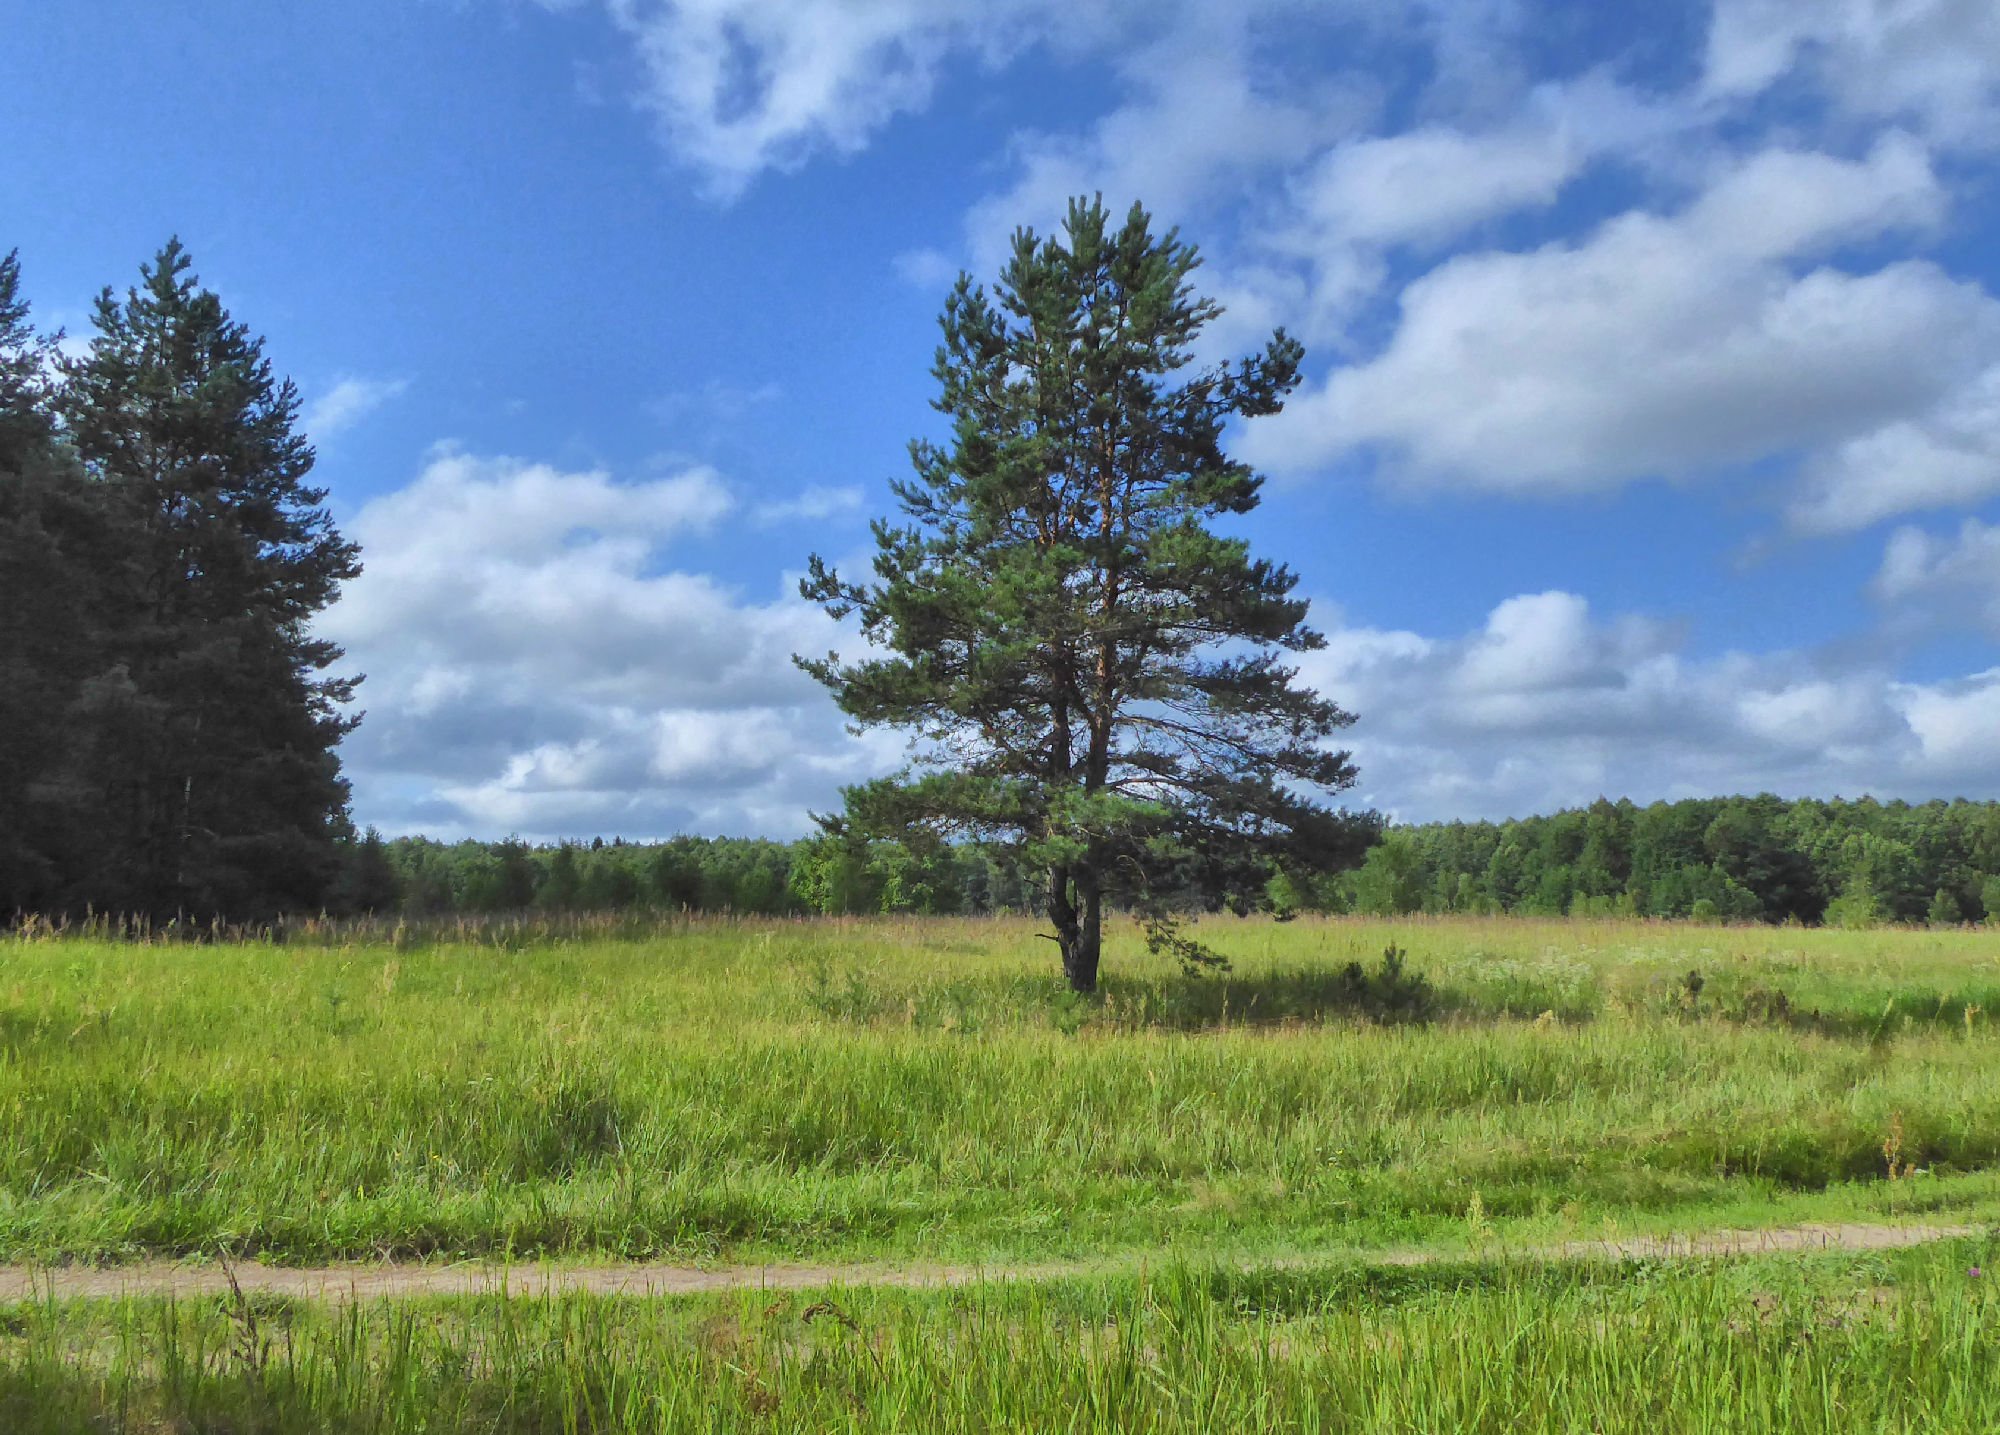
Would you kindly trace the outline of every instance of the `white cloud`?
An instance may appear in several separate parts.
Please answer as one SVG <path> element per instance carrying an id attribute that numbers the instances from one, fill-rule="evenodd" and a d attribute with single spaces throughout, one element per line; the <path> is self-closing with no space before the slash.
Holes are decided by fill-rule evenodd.
<path id="1" fill-rule="evenodd" d="M 1586 236 L 1524 253 L 1463 253 L 1408 283 L 1389 345 L 1253 429 L 1253 455 L 1277 469 L 1314 470 L 1361 446 L 1385 455 L 1387 477 L 1543 496 L 1773 460 L 1804 467 L 1794 526 L 1827 531 L 1992 492 L 1979 372 L 2000 361 L 1990 296 L 1923 261 L 1859 267 L 1841 246 L 1932 231 L 1947 205 L 1929 154 L 2000 135 L 2000 7 L 1987 0 L 1715 0 L 1699 76 L 1675 91 L 1642 86 L 1632 54 L 1582 56 L 1572 74 L 1537 74 L 1538 8 L 1512 0 L 1431 0 L 1401 7 L 1118 0 L 602 0 L 646 69 L 645 97 L 671 150 L 725 199 L 763 173 L 865 148 L 897 117 L 926 110 L 953 65 L 998 68 L 1037 48 L 1109 65 L 1108 108 L 1076 129 L 1015 131 L 1003 181 L 966 213 L 960 247 L 976 274 L 992 274 L 1016 225 L 1053 226 L 1070 196 L 1101 191 L 1115 205 L 1136 197 L 1203 237 L 1212 262 L 1202 286 L 1230 307 L 1202 357 L 1240 351 L 1283 322 L 1323 355 L 1349 358 L 1408 264 L 1511 216 L 1549 214 L 1594 167 L 1645 180 L 1652 198 Z M 1829 96 L 1839 121 L 1777 124 L 1754 108 L 1759 96 L 1789 83 Z M 1425 49 L 1428 80 L 1393 107 L 1394 77 L 1317 53 L 1410 54 Z M 938 289 L 956 272 L 955 254 L 913 246 L 895 261 L 905 281 Z M 1812 152 L 1813 132 L 1842 148 L 1877 141 L 1859 161 Z M 1412 115 L 1401 131 L 1378 132 L 1387 113 Z M 1690 187 L 1700 196 L 1676 211 L 1667 197 Z"/>
<path id="2" fill-rule="evenodd" d="M 1352 324 L 1383 291 L 1392 255 L 1433 255 L 1485 226 L 1526 213 L 1547 212 L 1591 166 L 1612 157 L 1653 170 L 1675 171 L 1686 165 L 1684 136 L 1703 122 L 1698 110 L 1677 100 L 1643 96 L 1598 70 L 1521 91 L 1497 119 L 1482 114 L 1391 133 L 1346 136 L 1319 151 L 1303 150 L 1286 166 L 1283 200 L 1248 224 L 1217 296 L 1233 306 L 1247 298 L 1261 322 L 1271 314 L 1312 344 L 1347 353 Z M 1274 326 L 1264 321 L 1231 337 L 1246 341 Z"/>
<path id="3" fill-rule="evenodd" d="M 1812 533 L 1852 531 L 1900 514 L 1938 508 L 1967 507 L 2000 493 L 2000 363 L 1978 373 L 1926 412 L 1882 425 L 1815 457 L 1807 466 L 1804 483 L 1789 513 L 1794 526 Z"/>
<path id="4" fill-rule="evenodd" d="M 303 429 L 309 437 L 317 441 L 324 441 L 351 427 L 383 405 L 404 393 L 409 385 L 406 380 L 382 380 L 349 376 L 342 378 L 305 408 L 302 420 Z"/>
<path id="5" fill-rule="evenodd" d="M 958 263 L 938 249 L 925 247 L 906 251 L 896 256 L 893 263 L 896 274 L 906 284 L 926 292 L 948 290 L 955 282 L 960 271 Z"/>
<path id="6" fill-rule="evenodd" d="M 2000 773 L 2000 747 L 1992 739 L 2000 727 L 2000 669 L 1991 669 L 1959 681 L 1933 685 L 1901 685 L 1897 690 L 1898 700 L 1919 748 L 1912 768 L 1948 785 L 1969 784 L 1968 790 L 1984 796 L 1994 796 L 1994 777 Z"/>
<path id="7" fill-rule="evenodd" d="M 1575 245 L 1458 255 L 1406 288 L 1394 337 L 1374 360 L 1334 372 L 1323 386 L 1249 429 L 1244 456 L 1274 469 L 1313 469 L 1363 445 L 1385 451 L 1388 478 L 1528 495 L 1593 490 L 1652 475 L 1678 476 L 1848 438 L 1935 404 L 2000 341 L 2000 303 L 1923 261 L 1902 261 L 1864 275 L 1796 265 L 1840 243 L 1935 222 L 1942 194 L 1919 146 L 1892 135 L 1859 162 L 1794 151 L 1766 151 L 1723 171 L 1695 201 L 1673 216 L 1626 213 Z"/>
<path id="8" fill-rule="evenodd" d="M 1321 75 L 1311 87 L 1288 86 L 1254 41 L 1251 23 L 1257 6 L 1195 6 L 1167 7 L 1151 42 L 1122 55 L 1117 67 L 1129 97 L 1080 134 L 1022 131 L 1011 142 L 1016 179 L 974 205 L 964 222 L 975 273 L 988 274 L 1000 266 L 1013 231 L 1022 224 L 1046 232 L 1059 225 L 1070 197 L 1101 192 L 1115 212 L 1138 199 L 1169 223 L 1185 222 L 1219 196 L 1239 197 L 1258 177 L 1272 175 L 1365 120 L 1374 111 L 1374 87 L 1354 75 Z"/>
<path id="9" fill-rule="evenodd" d="M 1946 621 L 1967 617 L 2000 635 L 2000 526 L 1968 517 L 1952 537 L 1935 536 L 1911 525 L 1897 529 L 1889 538 L 1872 589 L 1876 597 L 1906 613 Z"/>
<path id="10" fill-rule="evenodd" d="M 822 521 L 851 514 L 859 510 L 865 501 L 862 489 L 857 486 L 828 487 L 815 485 L 790 498 L 767 501 L 758 505 L 753 512 L 753 519 L 763 526 L 802 521 Z"/>
<path id="11" fill-rule="evenodd" d="M 2000 492 L 2000 302 L 1924 254 L 1945 228 L 1966 151 L 2000 133 L 2000 7 L 1987 0 L 1716 0 L 1702 75 L 1676 92 L 1646 87 L 1637 61 L 1545 79 L 1536 8 L 1506 0 L 1385 7 L 1030 0 L 604 0 L 640 57 L 665 143 L 723 199 L 767 173 L 858 151 L 962 74 L 1045 46 L 1096 60 L 1110 80 L 1096 113 L 1071 129 L 1017 129 L 996 182 L 940 248 L 907 247 L 896 271 L 927 289 L 949 283 L 961 253 L 987 278 L 1016 224 L 1052 225 L 1072 194 L 1139 199 L 1204 242 L 1202 288 L 1231 306 L 1210 347 L 1234 351 L 1284 323 L 1351 364 L 1333 369 L 1276 420 L 1250 425 L 1242 454 L 1271 468 L 1310 471 L 1369 451 L 1385 481 L 1543 497 L 1757 466 L 1799 478 L 1788 516 L 1798 532 L 1851 531 L 1902 513 L 1974 504 Z M 1469 633 L 1440 635 L 1336 625 L 1308 669 L 1363 717 L 1354 734 L 1368 797 L 1414 817 L 1533 811 L 1607 792 L 1669 796 L 1763 787 L 1789 791 L 1998 792 L 2000 672 L 1911 684 L 1870 660 L 1790 651 L 1694 658 L 1672 624 L 1594 616 L 1583 597 L 1555 590 L 1508 597 Z M 663 562 L 662 551 L 723 513 L 631 531 L 614 522 L 533 542 L 410 588 L 412 611 L 447 613 L 456 637 L 407 671 L 411 710 L 439 716 L 421 751 L 466 756 L 446 789 L 454 812 L 539 831 L 632 798 L 651 812 L 785 813 L 882 752 L 844 744 L 782 659 L 825 625 L 787 596 L 759 604 Z M 1950 540 L 1907 528 L 1891 538 L 1874 590 L 1895 616 L 1927 603 L 1992 601 L 1993 528 L 1971 523 Z M 1304 54 L 1348 22 L 1428 37 L 1427 80 Z M 750 523 L 823 516 L 839 490 L 752 507 Z M 667 508 L 697 513 L 699 483 Z"/>
<path id="12" fill-rule="evenodd" d="M 2000 795 L 2000 750 L 1991 741 L 1994 717 L 2000 717 L 2000 670 L 1933 684 L 1902 683 L 1885 671 L 1789 652 L 1689 658 L 1675 626 L 1641 618 L 1600 621 L 1578 594 L 1556 591 L 1505 599 L 1474 632 L 1450 638 L 1333 624 L 1327 648 L 1304 658 L 1304 677 L 1360 717 L 1346 735 L 1362 771 L 1357 798 L 1411 820 L 1527 814 L 1588 801 L 1601 793 L 1645 800 L 1742 791 L 1923 797 L 1942 794 Z"/>
<path id="13" fill-rule="evenodd" d="M 1580 169 L 1584 147 L 1562 130 L 1521 127 L 1477 136 L 1445 127 L 1428 127 L 1391 136 L 1368 137 L 1333 147 L 1305 172 L 1295 188 L 1303 219 L 1313 227 L 1355 240 L 1388 243 L 1445 240 L 1472 223 L 1525 206 L 1548 204 Z"/>
<path id="14" fill-rule="evenodd" d="M 1936 139 L 1990 146 L 2000 108 L 2000 9 L 1987 0 L 1717 0 L 1707 46 L 1704 86 L 1711 95 L 1728 98 L 1753 95 L 1799 72 L 1853 115 L 1920 123 Z"/>
<path id="15" fill-rule="evenodd" d="M 883 765 L 880 748 L 844 737 L 832 703 L 790 663 L 792 652 L 824 652 L 845 638 L 822 614 L 792 595 L 751 602 L 707 574 L 670 565 L 675 548 L 710 531 L 734 509 L 726 488 L 705 468 L 636 483 L 506 459 L 441 452 L 408 487 L 366 503 L 346 529 L 363 544 L 366 567 L 320 624 L 368 677 L 361 700 L 370 715 L 344 749 L 360 817 L 391 829 L 560 836 L 614 831 L 638 837 L 683 831 L 799 833 L 809 808 L 832 805 L 838 787 Z"/>
<path id="16" fill-rule="evenodd" d="M 699 172 L 710 196 L 733 200 L 762 172 L 795 170 L 814 156 L 855 154 L 893 119 L 927 107 L 946 61 L 961 53 L 992 67 L 1032 44 L 1076 41 L 1102 30 L 1118 6 L 1108 1 L 1002 0 L 974 5 L 945 0 L 604 0 L 611 18 L 633 44 L 647 76 L 641 100 L 657 119 L 664 141 L 678 158 Z"/>
<path id="17" fill-rule="evenodd" d="M 1541 84 L 1528 91 L 1502 120 L 1479 127 L 1433 123 L 1395 133 L 1345 139 L 1315 157 L 1294 175 L 1290 187 L 1300 233 L 1291 239 L 1312 251 L 1352 244 L 1439 244 L 1482 222 L 1523 210 L 1547 207 L 1595 159 L 1605 154 L 1639 152 L 1695 127 L 1699 116 L 1683 104 L 1641 97 L 1600 71 L 1592 71 L 1567 82 Z"/>

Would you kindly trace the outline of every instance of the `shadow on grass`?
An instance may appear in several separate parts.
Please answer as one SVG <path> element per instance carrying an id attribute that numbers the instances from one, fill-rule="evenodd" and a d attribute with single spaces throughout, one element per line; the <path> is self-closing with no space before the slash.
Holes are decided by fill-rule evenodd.
<path id="1" fill-rule="evenodd" d="M 1100 1018 L 1114 1026 L 1198 1030 L 1246 1026 L 1307 1025 L 1356 1020 L 1380 1024 L 1423 1024 L 1466 1008 L 1466 998 L 1438 988 L 1423 974 L 1408 968 L 1403 951 L 1391 944 L 1372 969 L 1355 960 L 1340 967 L 1292 967 L 1256 973 L 1107 980 L 1101 998 Z"/>
<path id="2" fill-rule="evenodd" d="M 1780 988 L 1752 984 L 1738 990 L 1681 998 L 1681 1015 L 1850 1039 L 1885 1041 L 1906 1033 L 1962 1030 L 1969 1036 L 1985 1032 L 1988 1012 L 2000 1013 L 2000 986 L 1982 986 L 1946 991 L 1931 987 L 1906 988 L 1890 993 L 1853 993 L 1839 1006 L 1828 1000 L 1796 997 Z"/>
<path id="3" fill-rule="evenodd" d="M 821 1019 L 845 1025 L 882 1025 L 973 1034 L 995 1028 L 1045 1024 L 1062 1031 L 1210 1031 L 1350 1024 L 1417 1026 L 1441 1022 L 1578 1026 L 1613 1010 L 1648 1021 L 1728 1024 L 1881 1043 L 1920 1033 L 1987 1037 L 1988 1012 L 2000 1017 L 2000 984 L 1796 994 L 1774 985 L 1744 984 L 1731 973 L 1712 980 L 1699 971 L 1661 978 L 1640 989 L 1610 990 L 1594 977 L 1580 982 L 1567 972 L 1541 973 L 1498 959 L 1490 972 L 1463 960 L 1450 964 L 1451 980 L 1441 981 L 1409 963 L 1406 953 L 1392 943 L 1374 962 L 1311 962 L 1241 971 L 1137 974 L 1113 965 L 1096 995 L 1077 995 L 1043 972 L 936 978 L 913 986 L 883 977 L 878 968 L 830 961 L 822 954 L 796 965 L 796 993 L 803 1006 Z"/>

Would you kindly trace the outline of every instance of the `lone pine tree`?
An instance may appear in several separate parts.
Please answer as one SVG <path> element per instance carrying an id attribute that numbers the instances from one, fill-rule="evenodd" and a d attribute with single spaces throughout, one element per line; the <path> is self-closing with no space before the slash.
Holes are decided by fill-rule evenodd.
<path id="1" fill-rule="evenodd" d="M 799 659 L 858 724 L 910 730 L 916 753 L 903 775 L 851 788 L 833 830 L 975 836 L 1011 844 L 1046 877 L 1045 904 L 1070 985 L 1095 989 L 1106 899 L 1158 907 L 1167 891 L 1242 892 L 1282 866 L 1321 871 L 1354 860 L 1374 824 L 1314 800 L 1352 784 L 1356 769 L 1326 740 L 1352 717 L 1301 684 L 1281 655 L 1321 646 L 1287 568 L 1251 557 L 1247 543 L 1212 526 L 1256 507 L 1262 480 L 1221 448 L 1229 419 L 1274 413 L 1297 381 L 1302 348 L 1279 330 L 1261 354 L 1184 374 L 1197 333 L 1221 311 L 1188 284 L 1199 256 L 1135 205 L 1120 227 L 1097 201 L 1076 200 L 1058 238 L 1020 231 L 992 295 L 962 275 L 942 314 L 935 406 L 952 421 L 949 444 L 913 443 L 914 476 L 893 486 L 906 523 L 876 522 L 874 582 L 847 583 L 815 556 L 800 589 L 838 619 L 855 613 L 875 652 L 856 661 Z M 1214 959 L 1165 925 L 1154 935 L 1189 961 Z"/>

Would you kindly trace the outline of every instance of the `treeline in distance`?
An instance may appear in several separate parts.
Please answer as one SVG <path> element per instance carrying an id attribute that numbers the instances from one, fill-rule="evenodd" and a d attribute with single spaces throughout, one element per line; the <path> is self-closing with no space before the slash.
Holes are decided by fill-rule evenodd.
<path id="1" fill-rule="evenodd" d="M 1195 889 L 1176 894 L 1182 908 L 1394 914 L 1497 913 L 1849 924 L 2000 921 L 2000 803 L 1786 800 L 1766 795 L 1636 805 L 1624 800 L 1510 821 L 1390 827 L 1359 868 L 1325 879 L 1272 876 L 1258 903 Z M 413 836 L 385 841 L 373 832 L 351 846 L 339 900 L 349 909 L 410 915 L 649 909 L 750 915 L 983 913 L 1032 909 L 1039 879 L 997 847 L 939 844 L 927 850 L 821 836 L 791 842 L 683 837 L 660 843 L 603 842 L 531 846 L 517 840 L 447 844 Z"/>
<path id="2" fill-rule="evenodd" d="M 1599 799 L 1588 807 L 1500 823 L 1444 823 L 1390 829 L 1360 867 L 1328 884 L 1296 885 L 1277 878 L 1272 895 L 1276 906 L 1388 913 L 1504 912 L 1537 915 L 1633 916 L 1865 926 L 1880 922 L 1951 924 L 2000 918 L 2000 803 L 1963 801 L 1789 800 L 1767 795 L 1637 804 Z"/>

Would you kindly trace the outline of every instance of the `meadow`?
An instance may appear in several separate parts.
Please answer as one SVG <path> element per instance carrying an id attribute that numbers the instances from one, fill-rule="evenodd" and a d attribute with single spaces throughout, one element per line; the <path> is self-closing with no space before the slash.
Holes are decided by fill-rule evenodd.
<path id="1" fill-rule="evenodd" d="M 2000 1206 L 1999 938 L 1977 929 L 1853 932 L 1626 923 L 1216 919 L 1199 930 L 1236 962 L 1229 976 L 1188 979 L 1118 930 L 1098 1000 L 1061 990 L 1050 947 L 1025 919 L 928 920 L 568 924 L 569 934 L 510 926 L 208 945 L 23 939 L 0 943 L 0 1260 L 106 1260 L 227 1250 L 286 1263 L 388 1258 L 1097 1259 L 1170 1248 L 1290 1253 L 1457 1241 L 1489 1231 L 1518 1244 L 1612 1233 L 1837 1217 L 1979 1216 Z"/>
<path id="2" fill-rule="evenodd" d="M 377 1303 L 339 1307 L 262 1300 L 28 1305 L 0 1319 L 0 1427 L 49 1435 L 188 1432 L 403 1432 L 1068 1431 L 1079 1432 L 1354 1431 L 1452 1435 L 1575 1432 L 1966 1432 L 2000 1427 L 2000 1383 L 1991 1376 L 2000 1318 L 1991 1265 L 2000 1244 L 1978 1238 L 1887 1255 L 1768 1258 L 1725 1263 L 1564 1267 L 1475 1260 L 1419 1270 L 1214 1268 L 1180 1262 L 1146 1273 L 936 1293 L 855 1291 L 644 1300 L 589 1298 Z"/>
<path id="3" fill-rule="evenodd" d="M 1026 919 L 579 920 L 306 930 L 281 941 L 131 942 L 27 932 L 0 942 L 0 1260 L 22 1265 L 214 1256 L 299 1264 L 393 1260 L 827 1262 L 831 1292 L 396 1299 L 333 1307 L 271 1296 L 30 1301 L 0 1312 L 0 1427 L 44 1430 L 1319 1429 L 1475 1430 L 1976 1429 L 2000 1424 L 1993 1239 L 1976 1235 L 1912 1250 L 1695 1261 L 1543 1262 L 1534 1253 L 1565 1240 L 1849 1220 L 1987 1228 L 2000 1210 L 2000 937 L 1981 929 L 1824 930 L 1514 919 L 1209 919 L 1198 933 L 1235 961 L 1228 975 L 1187 978 L 1119 927 L 1096 999 L 1063 990 L 1050 948 Z M 842 1262 L 1065 1263 L 1053 1278 L 924 1291 L 838 1287 Z M 1432 1253 L 1421 1269 L 1374 1263 L 1407 1247 Z"/>

